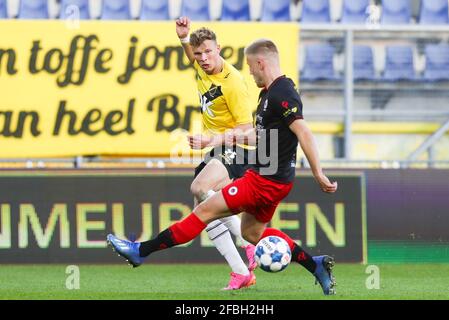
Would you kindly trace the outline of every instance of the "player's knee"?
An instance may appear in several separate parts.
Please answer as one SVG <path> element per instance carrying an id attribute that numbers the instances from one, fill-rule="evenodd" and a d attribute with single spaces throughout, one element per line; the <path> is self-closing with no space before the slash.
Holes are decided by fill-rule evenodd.
<path id="1" fill-rule="evenodd" d="M 201 201 L 203 200 L 204 195 L 206 195 L 208 190 L 204 190 L 206 189 L 204 185 L 201 181 L 194 180 L 191 185 L 190 188 L 191 193 L 195 196 L 194 197 Z"/>

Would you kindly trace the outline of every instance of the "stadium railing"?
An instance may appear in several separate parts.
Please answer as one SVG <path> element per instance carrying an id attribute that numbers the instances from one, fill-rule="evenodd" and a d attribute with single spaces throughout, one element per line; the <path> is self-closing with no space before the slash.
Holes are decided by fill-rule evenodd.
<path id="1" fill-rule="evenodd" d="M 445 132 L 439 132 L 449 118 L 449 83 L 444 75 L 435 82 L 425 77 L 426 61 L 430 68 L 428 49 L 436 45 L 438 53 L 438 63 L 443 75 L 449 74 L 449 69 L 446 56 L 446 49 L 449 38 L 449 25 L 383 25 L 377 22 L 364 24 L 301 24 L 300 29 L 300 70 L 309 68 L 306 54 L 309 46 L 322 45 L 325 61 L 321 66 L 329 69 L 329 60 L 335 69 L 327 72 L 328 77 L 317 78 L 300 76 L 299 87 L 306 108 L 305 116 L 312 121 L 328 121 L 329 124 L 336 123 L 343 126 L 343 131 L 328 139 L 328 148 L 334 148 L 334 157 L 345 161 L 356 160 L 363 155 L 362 149 L 368 149 L 373 145 L 382 143 L 382 139 L 375 141 L 381 135 L 388 136 L 387 141 L 394 145 L 394 140 L 403 140 L 396 143 L 402 150 L 396 148 L 382 155 L 372 153 L 373 159 L 381 161 L 391 159 L 401 162 L 406 159 L 417 150 L 422 150 L 418 158 L 422 160 L 426 159 L 431 163 L 449 158 L 446 152 L 440 151 L 448 147 L 449 141 Z M 355 79 L 358 56 L 354 56 L 354 47 L 367 46 L 373 49 L 375 76 L 371 79 Z M 398 65 L 390 67 L 386 62 L 388 47 L 398 45 L 406 47 L 410 56 L 405 59 L 403 55 L 397 55 L 391 60 Z M 371 122 L 375 128 L 384 128 L 378 132 L 362 129 L 359 133 L 358 142 L 354 143 L 357 134 L 354 130 L 354 126 L 370 126 Z M 407 80 L 400 74 L 402 68 L 408 68 L 409 76 Z M 424 150 L 418 148 L 429 139 L 433 142 Z M 336 53 L 330 59 L 328 55 L 330 45 Z M 427 126 L 432 130 L 425 133 L 417 128 Z M 399 68 L 395 76 L 387 76 L 394 68 Z M 417 129 L 409 131 L 411 123 Z M 420 142 L 411 146 L 412 139 Z M 393 122 L 394 126 L 385 126 L 385 124 Z M 366 138 L 366 142 L 361 142 L 361 138 Z M 316 61 L 323 58 L 313 57 Z M 388 127 L 393 130 L 385 132 Z M 408 128 L 401 131 L 401 127 Z"/>

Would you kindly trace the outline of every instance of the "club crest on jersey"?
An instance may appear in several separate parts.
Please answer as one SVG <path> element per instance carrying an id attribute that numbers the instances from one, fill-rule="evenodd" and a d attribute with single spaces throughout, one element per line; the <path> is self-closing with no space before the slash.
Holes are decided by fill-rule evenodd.
<path id="1" fill-rule="evenodd" d="M 216 95 L 218 87 L 216 86 L 214 86 L 212 85 L 208 92 L 213 98 L 215 95 Z"/>
<path id="2" fill-rule="evenodd" d="M 236 186 L 232 186 L 234 187 L 229 188 L 228 193 L 229 195 L 233 196 L 237 194 L 238 192 L 238 188 Z"/>

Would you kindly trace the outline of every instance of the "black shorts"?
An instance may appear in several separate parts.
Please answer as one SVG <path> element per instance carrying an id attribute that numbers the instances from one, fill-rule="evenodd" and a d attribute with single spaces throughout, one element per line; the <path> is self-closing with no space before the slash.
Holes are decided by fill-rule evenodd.
<path id="1" fill-rule="evenodd" d="M 228 146 L 219 146 L 214 148 L 206 155 L 204 159 L 195 169 L 195 178 L 202 170 L 211 159 L 216 159 L 223 163 L 228 173 L 230 179 L 233 180 L 242 177 L 248 168 L 251 163 L 254 163 L 255 155 L 256 150 L 250 150 L 237 146 L 230 147 Z"/>

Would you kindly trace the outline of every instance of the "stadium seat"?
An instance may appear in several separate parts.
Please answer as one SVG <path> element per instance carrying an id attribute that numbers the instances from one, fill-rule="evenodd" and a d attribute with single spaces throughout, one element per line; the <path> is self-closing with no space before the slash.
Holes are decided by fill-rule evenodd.
<path id="1" fill-rule="evenodd" d="M 304 66 L 301 77 L 301 80 L 307 81 L 328 80 L 336 80 L 340 78 L 335 75 L 333 59 L 335 50 L 333 46 L 326 44 L 320 44 L 318 45 L 309 45 L 305 47 L 305 61 Z"/>
<path id="2" fill-rule="evenodd" d="M 290 8 L 290 0 L 280 0 L 276 1 L 268 0 L 264 0 L 262 4 L 262 8 L 261 21 L 291 21 Z"/>
<path id="3" fill-rule="evenodd" d="M 249 0 L 227 0 L 223 1 L 222 10 L 221 20 L 226 21 L 249 21 L 250 17 Z"/>
<path id="4" fill-rule="evenodd" d="M 131 19 L 130 7 L 129 0 L 103 0 L 102 10 L 101 15 L 101 20 L 127 20 Z"/>
<path id="5" fill-rule="evenodd" d="M 413 61 L 413 52 L 411 46 L 388 46 L 386 49 L 386 58 L 385 69 L 383 79 L 389 81 L 414 80 L 416 80 L 415 71 Z"/>
<path id="6" fill-rule="evenodd" d="M 366 22 L 367 18 L 367 9 L 370 4 L 370 0 L 344 0 L 343 2 L 342 15 L 341 22 L 349 24 L 361 24 Z"/>
<path id="7" fill-rule="evenodd" d="M 439 45 L 426 45 L 425 49 L 426 67 L 424 71 L 424 80 L 428 81 L 432 81 L 449 80 L 449 44 L 441 44 Z"/>
<path id="8" fill-rule="evenodd" d="M 89 6 L 89 0 L 62 0 L 61 3 L 61 8 L 60 19 L 64 19 L 71 16 L 75 17 L 74 14 L 74 10 L 71 6 L 76 6 L 78 9 L 79 15 L 79 19 L 90 19 Z"/>
<path id="9" fill-rule="evenodd" d="M 18 18 L 21 19 L 49 19 L 48 5 L 47 0 L 21 0 L 20 2 Z"/>
<path id="10" fill-rule="evenodd" d="M 410 23 L 411 15 L 411 5 L 410 0 L 383 0 L 382 3 L 382 7 L 381 24 L 406 24 Z"/>
<path id="11" fill-rule="evenodd" d="M 5 0 L 0 0 L 0 19 L 5 18 L 7 18 L 7 1 Z"/>
<path id="12" fill-rule="evenodd" d="M 170 20 L 169 11 L 169 5 L 168 0 L 142 0 L 141 4 L 140 17 L 141 20 Z"/>
<path id="13" fill-rule="evenodd" d="M 449 24 L 448 7 L 448 0 L 422 0 L 420 8 L 419 21 L 420 24 Z"/>
<path id="14" fill-rule="evenodd" d="M 303 0 L 303 4 L 301 22 L 304 23 L 330 23 L 330 9 L 329 0 Z"/>
<path id="15" fill-rule="evenodd" d="M 353 66 L 354 64 L 353 73 L 353 77 L 355 81 L 362 80 L 375 80 L 374 64 L 373 53 L 371 46 L 364 46 L 358 45 L 360 46 L 354 46 L 353 57 Z"/>
<path id="16" fill-rule="evenodd" d="M 210 19 L 209 8 L 209 1 L 207 0 L 182 0 L 181 13 L 182 16 L 186 16 L 188 17 L 193 21 L 209 21 Z"/>

